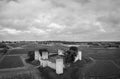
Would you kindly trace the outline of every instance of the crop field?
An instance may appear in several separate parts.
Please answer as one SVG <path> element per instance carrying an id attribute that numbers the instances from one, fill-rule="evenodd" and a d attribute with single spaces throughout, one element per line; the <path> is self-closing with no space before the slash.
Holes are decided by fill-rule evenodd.
<path id="1" fill-rule="evenodd" d="M 20 57 L 21 56 L 5 56 L 5 57 L 0 63 L 0 69 L 10 68 L 23 67 L 24 65 Z"/>

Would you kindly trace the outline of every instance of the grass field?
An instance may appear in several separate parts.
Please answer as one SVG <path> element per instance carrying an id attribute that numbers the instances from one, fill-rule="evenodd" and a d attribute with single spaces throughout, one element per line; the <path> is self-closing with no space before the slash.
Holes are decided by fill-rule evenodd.
<path id="1" fill-rule="evenodd" d="M 27 50 L 23 49 L 12 49 L 14 50 L 10 50 L 9 53 L 10 54 L 27 54 L 29 52 Z"/>
<path id="2" fill-rule="evenodd" d="M 108 60 L 104 61 L 105 60 L 97 60 L 96 62 L 89 66 L 88 64 L 89 67 L 86 67 L 84 68 L 86 75 L 93 76 L 108 76 L 120 74 L 120 70 L 119 69 L 112 61 Z"/>
<path id="3" fill-rule="evenodd" d="M 119 59 L 120 55 L 119 50 L 120 52 L 120 48 L 112 49 L 108 49 L 104 48 L 100 49 L 88 48 L 86 49 L 78 49 L 81 50 L 83 52 L 83 56 L 85 54 L 95 59 L 99 59 L 102 60 L 100 59 L 104 60 L 103 59 L 107 60 L 111 59 L 109 60 Z"/>
<path id="4" fill-rule="evenodd" d="M 23 67 L 24 65 L 20 57 L 21 56 L 6 56 L 0 63 L 0 69 L 10 68 Z"/>
<path id="5" fill-rule="evenodd" d="M 120 66 L 120 59 L 115 59 L 117 60 L 114 60 L 115 63 Z"/>
<path id="6" fill-rule="evenodd" d="M 33 73 L 29 72 L 30 73 L 26 73 L 16 74 L 18 73 L 15 74 L 3 76 L 0 77 L 0 79 L 35 79 L 35 75 L 34 77 Z"/>

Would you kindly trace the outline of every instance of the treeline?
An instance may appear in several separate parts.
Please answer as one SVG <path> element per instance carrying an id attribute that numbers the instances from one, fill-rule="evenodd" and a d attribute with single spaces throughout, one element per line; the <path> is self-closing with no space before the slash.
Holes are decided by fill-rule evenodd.
<path id="1" fill-rule="evenodd" d="M 119 48 L 120 46 L 120 41 L 92 41 L 82 42 L 68 41 L 3 41 L 0 43 L 5 43 L 9 44 L 7 43 L 11 44 L 15 44 L 19 45 L 17 44 L 21 45 L 22 43 L 22 45 L 30 43 L 39 44 L 58 44 L 56 43 L 60 44 L 64 44 L 68 45 L 66 44 L 70 45 L 74 45 L 72 44 L 77 45 L 89 45 L 91 47 L 115 47 Z"/>

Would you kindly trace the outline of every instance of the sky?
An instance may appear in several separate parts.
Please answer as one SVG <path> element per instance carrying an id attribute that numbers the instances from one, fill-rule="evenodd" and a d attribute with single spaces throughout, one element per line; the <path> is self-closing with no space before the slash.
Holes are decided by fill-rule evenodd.
<path id="1" fill-rule="evenodd" d="M 44 40 L 53 40 L 72 41 L 119 41 L 120 39 L 120 0 L 0 0 L 0 40 L 19 40 L 17 41 L 24 40 L 35 40 L 39 41 Z"/>

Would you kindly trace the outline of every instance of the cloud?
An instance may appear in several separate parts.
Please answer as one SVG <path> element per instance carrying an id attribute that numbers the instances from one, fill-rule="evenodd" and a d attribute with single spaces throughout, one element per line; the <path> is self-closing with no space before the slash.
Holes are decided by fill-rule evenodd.
<path id="1" fill-rule="evenodd" d="M 106 30 L 111 31 L 119 31 L 120 29 L 120 17 L 117 13 L 115 14 L 109 14 L 106 16 L 99 17 L 97 20 L 104 26 Z"/>
<path id="2" fill-rule="evenodd" d="M 118 0 L 113 1 L 113 0 L 65 0 L 58 0 L 60 1 L 54 0 L 1 0 L 0 3 L 0 40 L 5 39 L 12 39 L 9 37 L 13 36 L 12 40 L 19 40 L 23 39 L 34 40 L 61 40 L 72 40 L 76 41 L 89 40 L 116 40 L 120 39 L 118 36 L 119 36 L 120 24 L 120 14 L 119 16 L 120 11 L 119 9 L 120 5 L 120 1 Z M 110 37 L 113 36 L 114 38 Z M 98 36 L 101 35 L 103 36 Z"/>
<path id="3" fill-rule="evenodd" d="M 47 32 L 41 29 L 33 27 L 30 27 L 28 33 L 39 35 L 43 35 L 47 33 Z"/>
<path id="4" fill-rule="evenodd" d="M 0 30 L 1 35 L 2 34 L 7 34 L 5 33 L 9 34 L 16 35 L 20 33 L 21 33 L 23 32 L 15 29 L 13 29 L 4 28 Z"/>
<path id="5" fill-rule="evenodd" d="M 66 26 L 54 23 L 50 23 L 47 27 L 49 28 L 57 31 L 58 30 L 63 30 L 65 27 Z"/>
<path id="6" fill-rule="evenodd" d="M 91 1 L 89 0 L 73 0 L 76 1 L 77 3 L 84 4 L 89 3 Z"/>

